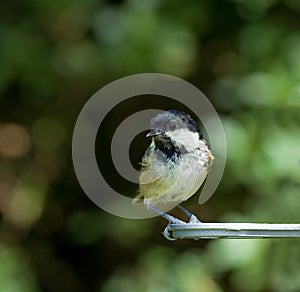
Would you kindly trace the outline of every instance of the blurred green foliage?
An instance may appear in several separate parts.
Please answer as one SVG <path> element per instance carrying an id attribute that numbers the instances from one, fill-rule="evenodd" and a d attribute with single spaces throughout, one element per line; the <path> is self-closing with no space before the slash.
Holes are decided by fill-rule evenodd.
<path id="1" fill-rule="evenodd" d="M 198 206 L 196 194 L 186 205 L 204 221 L 249 222 L 299 222 L 300 142 L 300 2 L 296 0 L 218 0 L 164 1 L 152 0 L 104 1 L 88 0 L 38 1 L 32 0 L 24 2 L 14 0 L 1 3 L 0 12 L 0 241 L 0 291 L 228 291 L 300 291 L 300 252 L 298 240 L 249 240 L 187 241 L 167 242 L 160 233 L 166 223 L 160 218 L 136 221 L 115 217 L 100 210 L 86 197 L 76 179 L 71 162 L 71 137 L 78 113 L 91 95 L 104 85 L 118 78 L 131 74 L 147 72 L 161 72 L 175 75 L 190 81 L 207 95 L 220 114 L 224 125 L 228 146 L 228 157 L 225 173 L 216 194 L 204 205 Z M 124 104 L 124 112 L 134 111 L 132 104 Z"/>

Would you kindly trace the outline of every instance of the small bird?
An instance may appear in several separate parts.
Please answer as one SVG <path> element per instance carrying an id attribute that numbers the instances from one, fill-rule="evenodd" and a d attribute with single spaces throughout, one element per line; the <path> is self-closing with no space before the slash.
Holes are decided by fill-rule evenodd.
<path id="1" fill-rule="evenodd" d="M 165 218 L 171 223 L 184 223 L 184 222 L 157 209 L 157 205 L 171 203 L 176 205 L 189 216 L 189 223 L 201 222 L 193 214 L 178 204 L 189 199 L 192 195 L 196 193 L 206 178 L 211 168 L 214 157 L 211 152 L 208 145 L 195 121 L 187 114 L 181 111 L 172 109 L 158 114 L 151 119 L 150 131 L 146 136 L 152 139 L 151 143 L 145 153 L 142 160 L 142 166 L 139 181 L 139 193 L 134 200 L 135 202 L 142 198 L 147 207 Z"/>

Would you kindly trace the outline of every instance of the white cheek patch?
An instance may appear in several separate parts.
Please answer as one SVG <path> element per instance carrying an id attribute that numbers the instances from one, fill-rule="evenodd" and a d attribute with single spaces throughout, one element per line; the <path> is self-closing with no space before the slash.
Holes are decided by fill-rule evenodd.
<path id="1" fill-rule="evenodd" d="M 183 144 L 187 150 L 192 150 L 196 149 L 199 145 L 199 134 L 196 132 L 192 132 L 187 129 L 176 129 L 178 130 L 166 132 L 168 133 L 166 134 L 173 140 L 180 144 Z"/>

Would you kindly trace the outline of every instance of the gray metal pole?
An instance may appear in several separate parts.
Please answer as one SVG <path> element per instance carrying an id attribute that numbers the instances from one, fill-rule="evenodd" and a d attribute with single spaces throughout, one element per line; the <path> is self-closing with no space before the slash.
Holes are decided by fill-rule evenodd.
<path id="1" fill-rule="evenodd" d="M 247 238 L 295 238 L 300 237 L 300 224 L 277 224 L 273 223 L 269 224 L 265 223 L 205 223 L 193 224 L 188 223 L 184 224 L 169 224 L 166 228 L 163 233 L 166 238 L 170 240 L 181 239 L 185 238 L 198 240 L 199 239 L 209 239 L 232 238 L 236 238 L 240 239 Z"/>

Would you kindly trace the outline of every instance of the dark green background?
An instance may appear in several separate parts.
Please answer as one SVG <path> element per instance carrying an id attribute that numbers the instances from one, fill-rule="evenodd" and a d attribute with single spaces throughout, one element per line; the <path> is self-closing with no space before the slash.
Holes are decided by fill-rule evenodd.
<path id="1" fill-rule="evenodd" d="M 174 1 L 142 0 L 119 1 L 73 0 L 38 0 L 22 1 L 12 0 L 1 3 L 0 12 L 0 239 L 0 292 L 57 291 L 300 291 L 300 241 L 296 239 L 266 240 L 181 240 L 169 242 L 160 234 L 167 222 L 162 219 L 128 220 L 108 214 L 95 206 L 83 192 L 75 176 L 72 164 L 71 149 L 72 132 L 79 112 L 89 97 L 104 85 L 126 75 L 149 72 L 167 73 L 187 80 L 204 92 L 219 113 L 225 129 L 228 146 L 228 157 L 225 172 L 220 185 L 213 197 L 205 205 L 197 205 L 198 194 L 184 204 L 205 222 L 299 222 L 300 196 L 300 131 L 300 2 L 296 0 L 208 0 Z M 120 119 L 120 113 L 132 114 L 139 105 L 131 102 L 111 114 L 111 122 Z M 136 163 L 147 144 L 141 138 L 131 159 Z M 112 176 L 109 181 L 129 193 L 137 190 Z M 113 123 L 108 123 L 99 139 L 104 143 L 111 134 Z M 161 108 L 167 108 L 167 101 L 161 101 Z"/>

